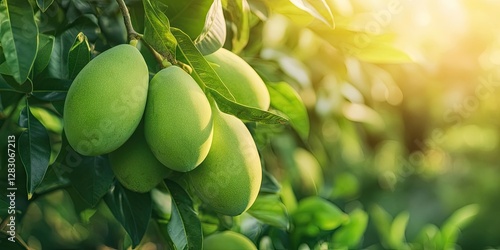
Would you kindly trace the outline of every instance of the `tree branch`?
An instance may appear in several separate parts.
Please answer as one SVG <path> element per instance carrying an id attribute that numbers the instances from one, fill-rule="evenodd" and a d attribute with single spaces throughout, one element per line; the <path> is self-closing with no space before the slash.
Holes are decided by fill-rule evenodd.
<path id="1" fill-rule="evenodd" d="M 116 0 L 120 8 L 121 13 L 122 13 L 127 32 L 129 41 L 130 40 L 139 40 L 141 37 L 141 35 L 135 31 L 132 25 L 130 14 L 124 0 Z"/>

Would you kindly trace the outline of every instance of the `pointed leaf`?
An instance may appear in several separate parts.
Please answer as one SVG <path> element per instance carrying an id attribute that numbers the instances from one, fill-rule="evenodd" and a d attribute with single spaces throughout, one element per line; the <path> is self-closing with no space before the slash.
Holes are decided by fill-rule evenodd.
<path id="1" fill-rule="evenodd" d="M 459 232 L 474 219 L 479 212 L 479 205 L 475 204 L 471 204 L 463 207 L 454 212 L 445 222 L 442 227 L 442 238 L 445 244 L 444 249 L 448 249 L 453 248 L 458 236 Z"/>
<path id="2" fill-rule="evenodd" d="M 259 195 L 254 203 L 247 212 L 254 217 L 259 220 L 266 224 L 286 230 L 290 229 L 289 228 L 289 220 L 288 213 L 285 206 L 280 199 L 279 195 Z"/>
<path id="3" fill-rule="evenodd" d="M 205 24 L 201 33 L 195 40 L 194 42 L 199 51 L 204 55 L 210 54 L 216 51 L 222 47 L 225 41 L 226 37 L 226 25 L 223 13 L 221 0 L 215 0 L 209 10 L 206 17 Z"/>
<path id="4" fill-rule="evenodd" d="M 184 57 L 191 66 L 193 70 L 192 76 L 203 88 L 207 87 L 216 90 L 230 100 L 234 100 L 234 98 L 230 92 L 213 69 L 193 43 L 189 36 L 182 31 L 176 28 L 172 28 L 172 33 L 178 41 L 179 45 L 179 49 L 182 55 L 178 55 Z"/>
<path id="5" fill-rule="evenodd" d="M 126 189 L 121 184 L 117 183 L 113 189 L 105 195 L 104 200 L 112 213 L 124 228 L 132 240 L 132 246 L 135 248 L 140 243 L 146 231 L 152 212 L 152 201 L 150 193 L 137 193 Z"/>
<path id="6" fill-rule="evenodd" d="M 69 51 L 68 60 L 69 78 L 74 79 L 84 66 L 91 60 L 90 47 L 86 36 L 81 32 L 76 36 L 75 41 Z"/>
<path id="7" fill-rule="evenodd" d="M 72 155 L 81 162 L 79 164 L 70 170 L 69 178 L 73 186 L 83 199 L 86 202 L 92 207 L 94 207 L 108 191 L 113 183 L 114 175 L 109 164 L 108 156 L 101 156 L 89 157 L 80 155 L 74 151 L 71 147 L 67 147 L 64 149 L 66 154 Z"/>
<path id="8" fill-rule="evenodd" d="M 27 183 L 28 199 L 30 199 L 35 189 L 42 181 L 49 164 L 51 149 L 49 137 L 47 130 L 37 118 L 33 116 L 29 108 L 29 103 L 27 98 L 26 105 L 21 114 L 19 123 L 21 127 L 28 128 L 20 135 L 19 142 L 19 152 L 21 160 L 25 168 L 27 176 Z"/>
<path id="9" fill-rule="evenodd" d="M 405 233 L 409 218 L 409 213 L 407 212 L 400 212 L 394 219 L 391 225 L 389 237 L 389 243 L 392 248 L 398 249 L 402 249 L 406 246 Z"/>
<path id="10" fill-rule="evenodd" d="M 15 80 L 20 84 L 25 82 L 34 62 L 36 56 L 38 44 L 38 29 L 35 21 L 32 7 L 28 0 L 5 0 L 0 2 L 0 42 L 3 48 L 6 61 Z"/>
<path id="11" fill-rule="evenodd" d="M 202 244 L 203 234 L 200 220 L 193 208 L 193 203 L 190 197 L 183 188 L 173 181 L 165 181 L 172 197 L 172 212 L 170 220 L 166 227 L 169 235 L 177 249 L 202 249 Z"/>
<path id="12" fill-rule="evenodd" d="M 0 75 L 0 89 L 2 89 L 23 93 L 31 93 L 33 90 L 33 85 L 32 81 L 28 78 L 26 80 L 22 85 L 18 84 L 15 79 L 11 76 L 7 75 Z"/>
<path id="13" fill-rule="evenodd" d="M 53 36 L 49 36 L 44 34 L 40 34 L 39 37 L 40 41 L 39 39 L 38 49 L 35 61 L 33 65 L 33 75 L 37 75 L 40 73 L 48 66 L 50 59 L 51 54 L 53 50 L 55 38 Z"/>
<path id="14" fill-rule="evenodd" d="M 41 12 L 45 12 L 50 6 L 53 2 L 55 0 L 37 0 L 37 4 L 40 9 L 41 10 L 43 11 Z"/>
<path id="15" fill-rule="evenodd" d="M 280 82 L 278 83 L 267 83 L 266 86 L 267 87 L 271 97 L 271 107 L 281 112 L 287 116 L 290 120 L 290 124 L 304 140 L 309 136 L 309 120 L 306 108 L 297 92 L 288 84 L 284 82 Z"/>
<path id="16" fill-rule="evenodd" d="M 231 114 L 237 117 L 242 120 L 258 122 L 268 124 L 288 124 L 288 119 L 282 116 L 266 111 L 236 103 L 227 99 L 215 90 L 209 89 L 210 92 L 216 101 L 220 110 L 223 112 Z"/>
<path id="17" fill-rule="evenodd" d="M 143 1 L 145 13 L 144 35 L 143 37 L 144 41 L 152 47 L 159 53 L 165 57 L 169 56 L 175 58 L 175 54 L 177 43 L 175 38 L 170 31 L 170 24 L 169 20 L 165 14 L 160 11 L 156 6 L 152 4 L 150 0 Z"/>
<path id="18" fill-rule="evenodd" d="M 260 192 L 271 193 L 272 193 L 276 194 L 280 192 L 281 188 L 280 184 L 279 183 L 275 178 L 274 176 L 273 176 L 268 172 L 264 170 L 263 169 L 262 182 Z"/>
<path id="19" fill-rule="evenodd" d="M 179 50 L 181 51 L 182 55 L 190 64 L 193 70 L 192 77 L 199 83 L 202 88 L 207 88 L 217 102 L 218 105 L 221 111 L 232 114 L 243 120 L 274 124 L 285 124 L 289 121 L 287 119 L 278 115 L 265 111 L 259 109 L 246 106 L 234 102 L 234 98 L 230 92 L 210 65 L 205 59 L 202 54 L 198 51 L 193 43 L 187 35 L 182 31 L 173 27 L 171 31 L 179 43 Z"/>
<path id="20" fill-rule="evenodd" d="M 82 31 L 87 37 L 94 36 L 99 32 L 96 16 L 90 15 L 82 15 L 75 20 L 61 33 L 55 37 L 54 47 L 49 64 L 47 68 L 49 72 L 48 77 L 56 78 L 61 79 L 69 79 L 69 74 L 68 61 L 70 48 L 72 46 L 76 36 Z"/>

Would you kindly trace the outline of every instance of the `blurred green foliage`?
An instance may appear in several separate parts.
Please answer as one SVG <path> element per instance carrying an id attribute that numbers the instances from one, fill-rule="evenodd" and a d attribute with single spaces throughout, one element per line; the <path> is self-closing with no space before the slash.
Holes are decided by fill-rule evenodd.
<path id="1" fill-rule="evenodd" d="M 233 218 L 212 213 L 195 199 L 186 201 L 178 208 L 171 200 L 186 199 L 184 191 L 175 184 L 175 195 L 165 194 L 163 186 L 152 192 L 152 215 L 143 240 L 126 235 L 135 226 L 123 227 L 124 221 L 134 219 L 137 204 L 126 204 L 130 211 L 125 211 L 122 218 L 117 218 L 113 201 L 132 194 L 118 185 L 107 195 L 104 202 L 96 200 L 96 206 L 89 206 L 87 199 L 67 183 L 69 177 L 50 168 L 30 201 L 26 199 L 32 190 L 19 190 L 18 208 L 23 221 L 18 225 L 18 235 L 25 243 L 12 244 L 0 233 L 0 248 L 13 249 L 27 245 L 35 249 L 109 249 L 126 249 L 139 240 L 141 249 L 163 249 L 177 240 L 168 238 L 172 212 L 193 220 L 194 212 L 183 206 L 195 202 L 204 235 L 227 229 L 242 232 L 262 249 L 491 249 L 500 247 L 499 189 L 500 170 L 498 166 L 499 130 L 500 42 L 497 11 L 500 5 L 493 1 L 409 1 L 402 0 L 356 1 L 338 0 L 303 1 L 221 0 L 228 29 L 224 46 L 238 53 L 256 69 L 269 86 L 274 110 L 291 118 L 291 127 L 247 123 L 257 143 L 266 170 L 260 196 L 248 213 Z M 72 44 L 82 30 L 88 39 L 80 43 L 98 51 L 127 41 L 115 1 L 36 1 L 35 15 L 40 31 L 54 36 L 41 38 L 44 45 L 54 43 L 52 62 L 44 72 L 43 82 L 50 87 L 70 81 L 70 73 L 50 68 L 69 59 L 67 44 Z M 52 107 L 39 101 L 30 111 L 47 129 L 51 145 L 50 164 L 63 164 L 56 160 L 61 149 L 66 146 L 62 138 L 61 100 L 57 89 L 49 93 L 38 91 L 29 80 L 12 91 L 12 77 L 0 77 L 0 138 L 12 133 L 19 134 L 23 129 L 15 125 L 26 102 L 22 92 L 31 92 L 40 100 L 50 100 Z M 135 28 L 140 32 L 151 24 L 143 23 L 144 10 L 140 0 L 127 1 Z M 46 66 L 47 56 L 39 50 L 34 69 Z M 151 70 L 158 66 L 150 53 L 142 49 Z M 5 217 L 8 201 L 0 198 L 1 218 Z M 18 165 L 17 181 L 26 182 L 26 173 Z M 0 57 L 0 73 L 5 72 L 5 58 Z M 186 25 L 180 18 L 171 24 Z M 303 122 L 307 110 L 308 123 Z M 2 153 L 6 145 L 1 141 Z M 7 169 L 2 166 L 2 177 Z"/>

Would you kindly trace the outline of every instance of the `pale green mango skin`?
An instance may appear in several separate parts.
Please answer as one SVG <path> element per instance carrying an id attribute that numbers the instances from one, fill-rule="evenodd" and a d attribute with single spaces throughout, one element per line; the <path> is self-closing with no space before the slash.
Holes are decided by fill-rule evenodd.
<path id="1" fill-rule="evenodd" d="M 231 231 L 223 231 L 225 232 L 216 233 L 209 236 L 204 239 L 203 244 L 203 250 L 257 250 L 256 246 L 248 238 L 241 234 Z"/>
<path id="2" fill-rule="evenodd" d="M 89 62 L 76 77 L 68 91 L 64 106 L 64 130 L 69 143 L 78 153 L 88 156 L 102 155 L 113 151 L 125 143 L 135 130 L 143 115 L 146 103 L 149 79 L 147 66 L 140 52 L 133 46 L 125 44 L 108 49 Z"/>
<path id="3" fill-rule="evenodd" d="M 169 168 L 181 172 L 186 172 L 195 168 L 204 160 L 208 153 L 212 142 L 213 133 L 212 112 L 208 100 L 203 92 L 192 77 L 180 68 L 176 66 L 171 66 L 158 72 L 151 80 L 145 114 L 145 133 L 146 139 L 153 153 L 159 161 Z"/>
<path id="4" fill-rule="evenodd" d="M 116 177 L 121 184 L 128 189 L 136 192 L 143 193 L 148 192 L 160 183 L 167 176 L 173 172 L 156 159 L 145 140 L 143 126 L 139 126 L 138 128 L 125 144 L 116 150 L 110 153 L 109 156 L 111 167 Z"/>
<path id="5" fill-rule="evenodd" d="M 244 105 L 265 110 L 269 110 L 270 100 L 270 95 L 263 81 L 257 73 L 248 63 L 238 56 L 230 51 L 222 48 L 211 54 L 206 56 L 205 56 L 207 60 L 218 65 L 219 66 L 212 66 L 228 89 L 232 94 L 237 102 Z"/>
<path id="6" fill-rule="evenodd" d="M 259 192 L 262 179 L 262 171 L 260 159 L 256 146 L 250 133 L 242 121 L 231 115 L 226 114 L 219 111 L 214 108 L 214 136 L 211 149 L 208 155 L 199 167 L 188 173 L 188 178 L 196 193 L 202 201 L 215 211 L 224 215 L 235 216 L 240 214 L 247 210 L 254 202 Z"/>

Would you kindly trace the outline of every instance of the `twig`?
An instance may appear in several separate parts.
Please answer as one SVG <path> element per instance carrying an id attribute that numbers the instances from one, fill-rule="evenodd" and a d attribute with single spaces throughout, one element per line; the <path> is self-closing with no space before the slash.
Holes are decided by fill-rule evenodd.
<path id="1" fill-rule="evenodd" d="M 124 21 L 128 35 L 129 40 L 139 40 L 141 37 L 141 35 L 137 32 L 133 28 L 130 16 L 130 14 L 124 0 L 116 0 L 120 8 L 121 12 L 123 16 Z"/>

